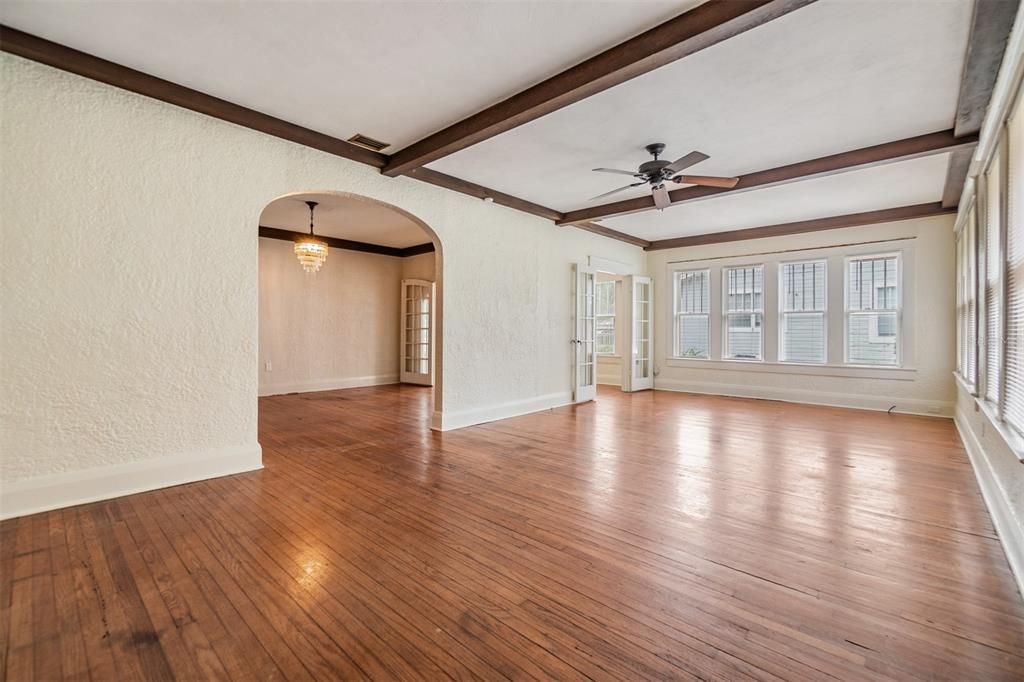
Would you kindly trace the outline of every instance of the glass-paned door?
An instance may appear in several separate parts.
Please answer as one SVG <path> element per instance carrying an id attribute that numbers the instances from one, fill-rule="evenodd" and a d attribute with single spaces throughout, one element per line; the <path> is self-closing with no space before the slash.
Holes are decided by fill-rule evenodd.
<path id="1" fill-rule="evenodd" d="M 651 278 L 639 276 L 626 277 L 625 288 L 631 293 L 630 300 L 629 327 L 631 335 L 631 342 L 629 350 L 629 364 L 624 370 L 623 391 L 637 391 L 653 388 L 652 344 L 653 336 L 653 290 Z"/>
<path id="2" fill-rule="evenodd" d="M 433 386 L 433 347 L 434 283 L 423 280 L 410 279 L 402 281 L 402 316 L 403 320 L 400 365 L 400 382 Z"/>
<path id="3" fill-rule="evenodd" d="M 596 270 L 578 263 L 575 267 L 574 280 L 575 337 L 570 340 L 574 349 L 574 402 L 582 402 L 592 400 L 596 397 L 596 349 L 595 345 L 596 309 Z"/>

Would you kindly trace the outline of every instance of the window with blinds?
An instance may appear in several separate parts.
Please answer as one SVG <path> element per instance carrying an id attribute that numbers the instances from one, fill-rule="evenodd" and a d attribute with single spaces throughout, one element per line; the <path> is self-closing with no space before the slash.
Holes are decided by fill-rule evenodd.
<path id="1" fill-rule="evenodd" d="M 986 399 L 998 406 L 1000 399 L 1003 344 L 1002 325 L 1003 249 L 1001 223 L 1002 214 L 1001 201 L 1001 171 L 1002 145 L 999 145 L 984 178 L 985 224 L 985 290 L 984 294 L 985 312 L 985 327 L 984 342 L 986 367 L 984 393 Z"/>
<path id="2" fill-rule="evenodd" d="M 967 217 L 956 238 L 956 268 L 957 272 L 956 289 L 957 353 L 957 371 L 964 382 L 973 387 L 977 381 L 977 321 L 978 317 L 977 296 L 977 230 L 976 207 L 972 205 L 968 212 Z"/>
<path id="3" fill-rule="evenodd" d="M 674 284 L 674 356 L 680 358 L 694 358 L 705 359 L 709 358 L 710 308 L 710 270 L 703 270 L 676 272 Z"/>
<path id="4" fill-rule="evenodd" d="M 847 261 L 846 288 L 846 362 L 850 364 L 897 366 L 900 360 L 899 345 L 900 302 L 901 298 L 899 278 L 899 257 L 895 254 L 854 258 Z"/>
<path id="5" fill-rule="evenodd" d="M 723 357 L 730 359 L 761 360 L 763 351 L 763 265 L 723 268 L 723 310 L 724 342 Z"/>
<path id="6" fill-rule="evenodd" d="M 600 354 L 615 354 L 615 314 L 616 302 L 615 298 L 616 288 L 616 281 L 598 281 L 595 286 L 596 300 L 595 318 L 596 352 Z"/>
<path id="7" fill-rule="evenodd" d="M 1024 114 L 1018 95 L 1018 102 L 1007 123 L 1004 156 L 1006 179 L 1004 184 L 1006 203 L 1005 207 L 1007 256 L 1006 261 L 1006 344 L 1004 404 L 1003 412 L 1004 418 L 1019 434 L 1024 434 L 1024 258 Z"/>
<path id="8" fill-rule="evenodd" d="M 780 360 L 784 362 L 822 363 L 826 361 L 827 332 L 826 315 L 826 279 L 827 265 L 824 260 L 780 264 L 779 273 L 780 311 Z"/>

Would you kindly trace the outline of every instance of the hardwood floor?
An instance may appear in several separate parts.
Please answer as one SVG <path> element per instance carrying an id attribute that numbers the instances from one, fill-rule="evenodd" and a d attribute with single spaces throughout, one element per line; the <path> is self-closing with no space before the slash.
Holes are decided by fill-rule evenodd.
<path id="1" fill-rule="evenodd" d="M 1024 610 L 960 442 L 949 420 L 660 392 L 627 395 L 603 388 L 598 401 L 442 434 L 428 432 L 429 389 L 390 386 L 260 399 L 260 420 L 265 470 L 0 523 L 0 669 L 8 680 L 474 678 L 487 679 L 932 679 L 991 680 L 1024 678 Z"/>

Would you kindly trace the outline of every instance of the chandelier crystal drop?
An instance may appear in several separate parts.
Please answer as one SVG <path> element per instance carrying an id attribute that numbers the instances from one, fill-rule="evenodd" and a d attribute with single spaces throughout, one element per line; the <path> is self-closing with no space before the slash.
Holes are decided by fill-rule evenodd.
<path id="1" fill-rule="evenodd" d="M 314 210 L 318 203 L 313 201 L 305 201 L 310 210 L 310 234 L 295 240 L 294 251 L 304 271 L 314 275 L 322 266 L 328 255 L 328 245 L 313 234 L 313 216 Z"/>

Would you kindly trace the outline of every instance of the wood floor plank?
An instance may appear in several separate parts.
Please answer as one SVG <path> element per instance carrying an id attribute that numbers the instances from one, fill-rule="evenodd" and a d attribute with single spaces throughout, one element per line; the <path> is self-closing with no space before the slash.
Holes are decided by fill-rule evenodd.
<path id="1" fill-rule="evenodd" d="M 384 386 L 259 399 L 264 470 L 3 522 L 0 527 L 0 665 L 6 679 L 570 679 L 873 680 L 885 679 L 1024 680 L 1024 608 L 961 444 L 949 420 L 741 399 L 654 392 L 627 394 L 602 388 L 596 401 L 445 433 L 430 432 L 431 390 L 412 386 Z"/>

